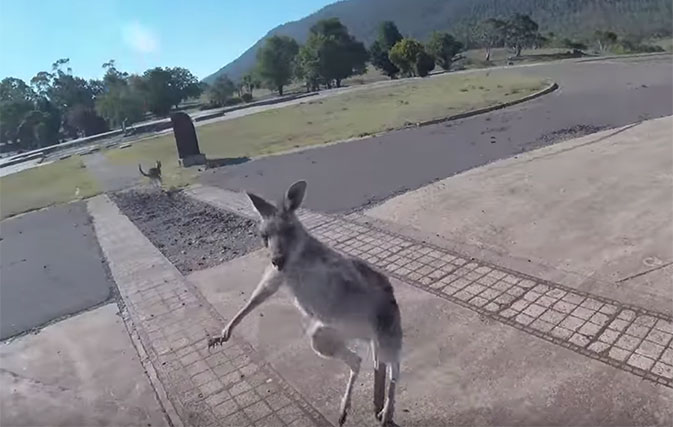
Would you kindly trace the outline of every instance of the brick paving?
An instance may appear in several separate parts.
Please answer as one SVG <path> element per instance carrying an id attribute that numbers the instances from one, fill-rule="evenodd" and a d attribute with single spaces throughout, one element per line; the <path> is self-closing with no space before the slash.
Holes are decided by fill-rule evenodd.
<path id="1" fill-rule="evenodd" d="M 673 389 L 673 319 L 667 315 L 563 286 L 463 256 L 457 253 L 384 230 L 344 217 L 301 211 L 300 217 L 305 226 L 318 238 L 342 253 L 360 258 L 401 280 L 459 305 L 553 343 Z M 244 195 L 207 187 L 198 187 L 187 194 L 223 209 L 234 207 L 235 211 L 246 216 L 256 216 Z"/>
<path id="2" fill-rule="evenodd" d="M 170 400 L 163 405 L 171 405 L 185 425 L 201 427 L 220 426 L 326 426 L 331 424 L 293 389 L 245 343 L 234 338 L 223 346 L 208 351 L 206 331 L 218 331 L 226 323 L 201 295 L 105 195 L 90 199 L 89 205 L 98 238 L 124 302 L 127 315 L 160 381 L 153 386 L 163 389 Z"/>

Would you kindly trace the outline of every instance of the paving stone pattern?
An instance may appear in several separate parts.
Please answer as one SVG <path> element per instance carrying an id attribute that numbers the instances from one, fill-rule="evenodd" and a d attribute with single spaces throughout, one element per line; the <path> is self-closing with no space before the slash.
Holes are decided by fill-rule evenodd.
<path id="1" fill-rule="evenodd" d="M 358 257 L 402 280 L 481 314 L 582 354 L 666 386 L 673 387 L 673 320 L 666 315 L 575 290 L 561 285 L 541 280 L 473 259 L 468 259 L 450 251 L 343 218 L 314 214 L 304 214 L 305 221 L 313 234 L 334 248 L 346 254 Z"/>
<path id="2" fill-rule="evenodd" d="M 219 426 L 326 426 L 331 424 L 313 408 L 245 343 L 234 339 L 223 346 L 208 350 L 206 346 L 206 331 L 219 331 L 224 324 L 224 319 L 205 301 L 201 295 L 106 196 L 99 196 L 88 202 L 99 240 L 133 325 L 161 383 L 155 385 L 164 389 L 172 405 L 185 425 L 202 427 Z"/>
<path id="3" fill-rule="evenodd" d="M 486 316 L 566 348 L 655 382 L 673 388 L 673 319 L 667 315 L 576 290 L 473 259 L 469 259 L 454 252 L 368 225 L 348 217 L 321 214 L 302 210 L 299 215 L 304 224 L 315 236 L 342 253 L 357 257 L 401 280 Z M 249 217 L 256 216 L 244 194 L 199 185 L 186 193 L 218 208 L 231 210 Z"/>

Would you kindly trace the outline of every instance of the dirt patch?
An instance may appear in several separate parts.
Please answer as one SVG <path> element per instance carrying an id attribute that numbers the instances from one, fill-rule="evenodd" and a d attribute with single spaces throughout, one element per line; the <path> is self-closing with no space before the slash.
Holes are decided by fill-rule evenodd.
<path id="1" fill-rule="evenodd" d="M 257 235 L 257 225 L 255 221 L 216 208 L 188 197 L 180 192 L 168 192 L 131 190 L 112 194 L 111 197 L 120 209 L 163 254 L 184 274 L 211 267 L 243 255 L 260 247 L 260 241 Z"/>

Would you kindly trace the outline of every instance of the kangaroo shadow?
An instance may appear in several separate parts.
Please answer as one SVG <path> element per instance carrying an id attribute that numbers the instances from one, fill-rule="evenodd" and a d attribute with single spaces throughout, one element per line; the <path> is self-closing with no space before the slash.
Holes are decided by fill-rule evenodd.
<path id="1" fill-rule="evenodd" d="M 241 164 L 252 160 L 246 156 L 241 157 L 223 158 L 206 158 L 206 169 L 210 169 L 215 168 L 226 166 Z"/>

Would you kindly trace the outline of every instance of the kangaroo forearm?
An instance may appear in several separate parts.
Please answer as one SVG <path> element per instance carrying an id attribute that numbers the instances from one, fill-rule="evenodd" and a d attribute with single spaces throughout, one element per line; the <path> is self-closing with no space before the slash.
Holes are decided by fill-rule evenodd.
<path id="1" fill-rule="evenodd" d="M 245 316 L 246 316 L 257 307 L 263 303 L 273 292 L 267 289 L 262 290 L 262 291 L 254 293 L 250 299 L 245 305 L 231 320 L 229 323 L 229 329 L 232 329 L 242 321 Z"/>

